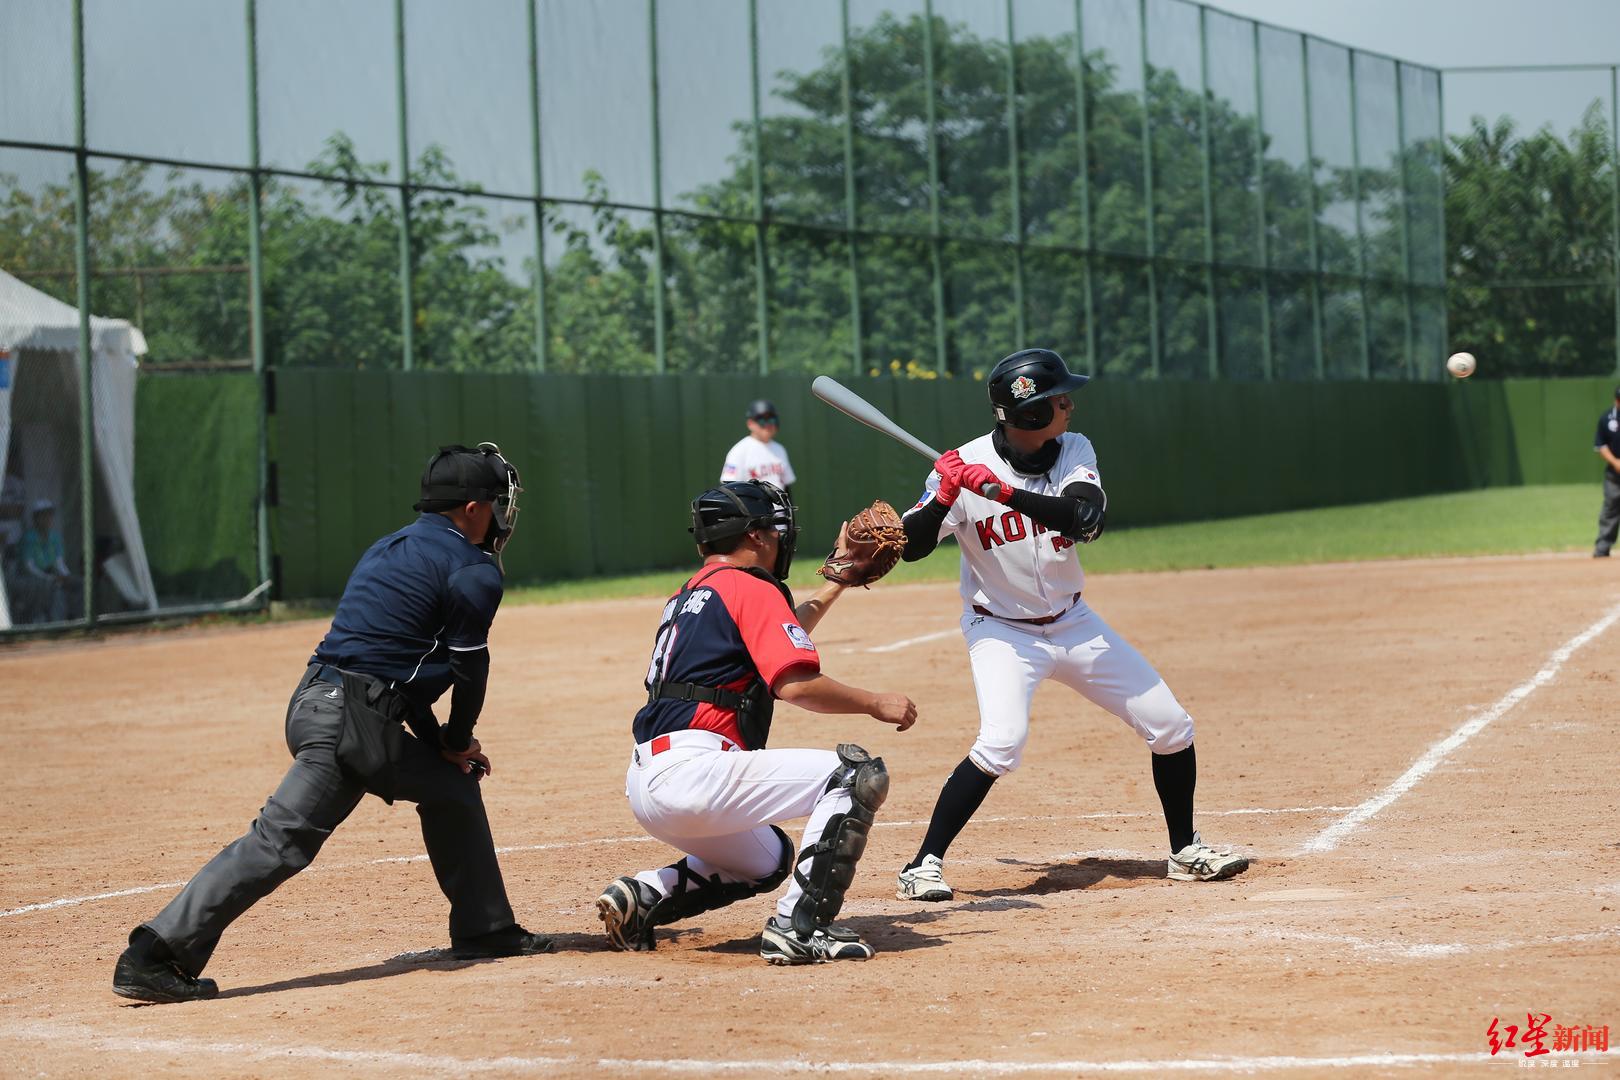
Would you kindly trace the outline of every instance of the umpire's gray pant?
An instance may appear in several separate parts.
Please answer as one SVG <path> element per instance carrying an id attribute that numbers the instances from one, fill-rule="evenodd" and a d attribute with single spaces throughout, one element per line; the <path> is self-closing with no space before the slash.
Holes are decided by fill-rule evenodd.
<path id="1" fill-rule="evenodd" d="M 1594 548 L 1594 556 L 1608 556 L 1620 532 L 1620 479 L 1611 470 L 1605 470 L 1603 489 L 1603 500 L 1598 523 L 1598 532 Z"/>
<path id="2" fill-rule="evenodd" d="M 204 969 L 225 929 L 251 906 L 311 863 L 330 833 L 356 808 L 366 789 L 341 770 L 334 755 L 342 723 L 343 689 L 314 679 L 317 666 L 309 668 L 290 701 L 286 722 L 286 742 L 295 762 L 246 833 L 215 856 L 156 917 L 143 925 L 164 941 L 182 967 L 195 976 Z M 451 903 L 449 926 L 451 938 L 472 937 L 514 925 L 478 782 L 407 733 L 403 758 L 397 765 L 397 797 L 417 803 L 427 853 L 440 886 Z"/>

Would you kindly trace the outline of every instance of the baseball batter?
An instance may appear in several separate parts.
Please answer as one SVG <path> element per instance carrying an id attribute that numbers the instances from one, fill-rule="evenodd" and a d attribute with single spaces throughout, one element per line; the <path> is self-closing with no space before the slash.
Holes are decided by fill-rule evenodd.
<path id="1" fill-rule="evenodd" d="M 692 504 L 692 529 L 705 563 L 664 606 L 646 679 L 648 702 L 636 713 L 625 789 L 633 815 L 648 833 L 687 854 L 671 865 L 617 878 L 596 901 L 609 942 L 617 950 L 651 950 L 654 928 L 788 885 L 762 933 L 761 956 L 774 965 L 869 959 L 874 950 L 853 931 L 833 924 L 889 782 L 883 762 L 852 743 L 829 749 L 765 749 L 774 697 L 823 713 L 865 713 L 904 732 L 916 719 L 915 705 L 903 695 L 876 693 L 839 683 L 820 672 L 820 656 L 809 634 L 845 586 L 831 581 L 796 608 L 785 586 L 798 532 L 793 504 L 783 490 L 762 481 L 729 482 L 703 493 Z M 802 848 L 796 857 L 793 842 L 776 823 L 809 815 Z"/>
<path id="2" fill-rule="evenodd" d="M 1248 859 L 1205 844 L 1192 824 L 1196 774 L 1193 721 L 1149 662 L 1083 601 L 1084 576 L 1074 545 L 1094 541 L 1103 531 L 1107 503 L 1091 441 L 1067 430 L 1073 405 L 1070 395 L 1089 379 L 1069 372 L 1060 356 L 1047 349 L 1029 349 L 1004 357 L 988 376 L 989 395 L 997 422 L 993 431 L 939 457 L 918 503 L 905 516 L 907 561 L 925 557 L 946 534 L 954 533 L 961 549 L 962 630 L 967 641 L 981 721 L 973 747 L 945 783 L 917 856 L 898 875 L 900 899 L 947 901 L 953 894 L 943 875 L 943 856 L 998 779 L 1018 768 L 1028 736 L 1031 699 L 1040 682 L 1054 678 L 1120 718 L 1146 742 L 1152 754 L 1152 772 L 1170 835 L 1169 878 L 1204 881 L 1228 878 L 1247 869 Z M 994 499 L 979 494 L 990 484 L 999 485 Z"/>
<path id="3" fill-rule="evenodd" d="M 786 449 L 776 438 L 781 423 L 775 407 L 769 400 L 759 399 L 749 404 L 745 417 L 749 433 L 728 450 L 720 477 L 722 483 L 747 480 L 763 480 L 787 491 L 790 497 L 792 484 L 797 480 Z"/>

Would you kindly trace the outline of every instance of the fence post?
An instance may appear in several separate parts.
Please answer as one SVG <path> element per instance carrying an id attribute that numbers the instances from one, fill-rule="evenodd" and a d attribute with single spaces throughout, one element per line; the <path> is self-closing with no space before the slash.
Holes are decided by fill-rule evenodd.
<path id="1" fill-rule="evenodd" d="M 1261 273 L 1261 298 L 1262 358 L 1264 377 L 1268 381 L 1274 378 L 1274 363 L 1271 326 L 1270 297 L 1269 233 L 1266 212 L 1265 131 L 1261 31 L 1260 22 L 1251 22 L 1253 43 L 1255 95 L 1256 99 L 1255 130 L 1255 145 L 1257 176 L 1257 209 L 1258 249 Z"/>
<path id="2" fill-rule="evenodd" d="M 256 0 L 245 0 L 248 100 L 249 171 L 248 183 L 250 345 L 253 368 L 259 392 L 257 444 L 258 486 L 256 505 L 259 581 L 264 582 L 272 579 L 272 557 L 269 523 L 269 487 L 268 434 L 271 380 L 267 362 L 264 299 L 264 276 L 262 242 L 262 209 L 263 179 L 261 171 L 256 30 L 257 24 Z"/>
<path id="3" fill-rule="evenodd" d="M 1093 267 L 1095 248 L 1092 224 L 1089 173 L 1089 136 L 1084 21 L 1084 0 L 1074 0 L 1075 20 L 1075 37 L 1077 126 L 1081 199 L 1081 225 L 1086 357 L 1086 372 L 1094 377 L 1098 370 L 1096 342 Z"/>
<path id="4" fill-rule="evenodd" d="M 649 67 L 649 86 L 651 110 L 651 141 L 653 172 L 654 231 L 654 331 L 655 365 L 657 372 L 662 373 L 667 370 L 666 327 L 666 290 L 664 254 L 660 108 L 659 97 L 657 24 L 658 0 L 647 0 Z"/>
<path id="5" fill-rule="evenodd" d="M 399 243 L 401 286 L 401 342 L 403 369 L 410 372 L 414 367 L 414 295 L 411 250 L 411 217 L 410 172 L 404 0 L 395 0 L 396 106 L 398 126 L 398 141 L 401 188 L 400 193 L 401 223 Z"/>
<path id="6" fill-rule="evenodd" d="M 539 54 L 536 0 L 526 0 L 529 76 L 529 110 L 532 164 L 536 271 L 535 290 L 536 342 L 536 369 L 542 373 L 547 369 L 549 348 L 546 301 L 545 223 L 544 216 L 540 100 Z"/>
<path id="7" fill-rule="evenodd" d="M 1444 75 L 1436 73 L 1438 119 L 1437 124 L 1437 152 L 1439 156 L 1440 181 L 1439 234 L 1441 269 L 1440 277 L 1441 301 L 1440 305 L 1442 328 L 1441 353 L 1448 353 L 1450 348 L 1449 325 L 1449 253 L 1447 245 L 1445 225 L 1446 187 L 1445 165 L 1446 143 L 1444 111 Z M 1442 363 L 1435 363 L 1433 378 L 1443 382 L 1445 370 Z M 1620 357 L 1620 341 L 1617 341 L 1617 357 Z M 1617 328 L 1617 338 L 1620 338 L 1620 328 Z"/>
<path id="8" fill-rule="evenodd" d="M 1363 380 L 1370 378 L 1370 339 L 1367 294 L 1366 242 L 1364 229 L 1359 124 L 1359 110 L 1357 69 L 1357 51 L 1350 48 L 1348 66 L 1351 116 L 1352 168 L 1353 192 L 1355 203 L 1356 237 L 1356 265 L 1359 300 L 1360 304 L 1361 372 Z"/>
<path id="9" fill-rule="evenodd" d="M 1220 377 L 1219 343 L 1219 315 L 1214 268 L 1216 222 L 1211 183 L 1211 143 L 1209 109 L 1210 88 L 1207 22 L 1208 8 L 1202 5 L 1198 8 L 1199 24 L 1200 70 L 1201 179 L 1205 234 L 1204 247 L 1208 349 L 1208 373 L 1211 381 Z"/>
<path id="10" fill-rule="evenodd" d="M 934 314 L 935 364 L 937 372 L 944 373 L 947 368 L 947 340 L 941 243 L 939 200 L 938 126 L 936 112 L 937 90 L 935 71 L 935 45 L 933 0 L 924 0 L 924 59 L 926 139 L 929 182 L 929 236 Z"/>
<path id="11" fill-rule="evenodd" d="M 1615 300 L 1615 330 L 1616 374 L 1620 377 L 1620 111 L 1620 65 L 1610 67 L 1611 83 L 1611 177 L 1613 186 L 1612 197 L 1612 239 Z"/>
<path id="12" fill-rule="evenodd" d="M 1400 166 L 1400 230 L 1404 332 L 1404 365 L 1407 379 L 1411 379 L 1416 367 L 1412 296 L 1412 271 L 1409 229 L 1409 191 L 1410 183 L 1405 114 L 1403 64 L 1397 60 L 1395 76 L 1397 120 L 1398 158 Z"/>
<path id="13" fill-rule="evenodd" d="M 864 373 L 858 239 L 857 235 L 858 221 L 853 132 L 853 97 L 849 27 L 849 0 L 841 0 L 842 75 L 841 88 L 844 115 L 843 142 L 846 233 L 850 276 L 851 340 L 852 374 L 858 377 Z"/>
<path id="14" fill-rule="evenodd" d="M 1013 240 L 1014 272 L 1015 348 L 1020 350 L 1026 347 L 1026 333 L 1024 244 L 1021 199 L 1022 175 L 1018 134 L 1017 79 L 1017 43 L 1013 0 L 1006 0 L 1005 7 L 1008 49 L 1006 71 L 1008 104 L 1007 112 L 1009 159 L 1011 227 Z"/>
<path id="15" fill-rule="evenodd" d="M 1323 321 L 1321 295 L 1321 264 L 1317 226 L 1317 219 L 1319 211 L 1314 146 L 1314 127 L 1307 37 L 1302 34 L 1300 39 L 1307 163 L 1309 175 L 1310 213 L 1308 233 L 1311 270 L 1309 277 L 1309 290 L 1311 298 L 1315 377 L 1319 380 L 1324 377 Z"/>
<path id="16" fill-rule="evenodd" d="M 768 271 L 765 231 L 766 227 L 762 171 L 763 160 L 757 0 L 749 0 L 749 26 L 753 154 L 752 175 L 755 239 L 755 276 L 759 374 L 767 374 L 770 368 L 767 291 Z"/>
<path id="17" fill-rule="evenodd" d="M 1156 379 L 1161 369 L 1158 297 L 1156 234 L 1151 111 L 1151 67 L 1148 57 L 1147 0 L 1138 0 L 1140 53 L 1143 86 L 1141 140 L 1143 168 L 1149 313 L 1150 355 L 1150 374 Z"/>
<path id="18" fill-rule="evenodd" d="M 80 463 L 82 620 L 88 626 L 94 625 L 94 453 L 92 343 L 90 319 L 91 293 L 89 277 L 89 172 L 86 142 L 86 100 L 84 54 L 83 0 L 74 0 L 72 7 L 73 59 L 75 119 L 75 259 L 78 313 L 79 347 L 78 363 L 79 389 Z"/>

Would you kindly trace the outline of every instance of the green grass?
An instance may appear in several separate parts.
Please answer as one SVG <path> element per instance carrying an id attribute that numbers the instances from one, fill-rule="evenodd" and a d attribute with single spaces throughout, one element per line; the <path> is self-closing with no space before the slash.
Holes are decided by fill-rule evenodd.
<path id="1" fill-rule="evenodd" d="M 1080 552 L 1088 573 L 1113 573 L 1461 555 L 1510 554 L 1587 549 L 1594 531 L 1601 489 L 1597 483 L 1497 489 L 1396 500 L 1382 503 L 1289 512 L 1207 522 L 1112 530 Z M 632 575 L 562 582 L 510 589 L 506 602 L 522 604 L 665 595 L 674 590 L 691 567 Z M 900 565 L 886 580 L 892 583 L 951 581 L 958 576 L 958 552 L 945 545 L 925 561 Z M 799 594 L 821 582 L 814 574 L 822 547 L 805 543 L 791 580 Z"/>

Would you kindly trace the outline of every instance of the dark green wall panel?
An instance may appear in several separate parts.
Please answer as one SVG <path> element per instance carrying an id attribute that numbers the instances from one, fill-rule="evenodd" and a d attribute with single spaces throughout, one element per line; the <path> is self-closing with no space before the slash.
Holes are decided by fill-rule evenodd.
<path id="1" fill-rule="evenodd" d="M 422 464 L 440 443 L 497 441 L 524 473 L 526 488 L 518 536 L 505 558 L 511 580 L 526 582 L 683 564 L 692 558 L 687 505 L 694 495 L 717 481 L 726 449 L 745 434 L 744 406 L 758 396 L 774 400 L 796 472 L 795 497 L 803 509 L 802 553 L 817 558 L 831 545 L 839 521 L 875 497 L 905 508 L 919 495 L 929 465 L 922 457 L 815 400 L 802 375 L 681 377 L 294 371 L 280 372 L 274 427 L 281 500 L 273 519 L 284 597 L 336 595 L 355 560 L 372 540 L 409 520 Z M 1590 432 L 1613 387 L 1606 380 L 1410 383 L 1311 382 L 1223 383 L 1096 380 L 1077 393 L 1074 427 L 1092 438 L 1109 495 L 1111 523 L 1128 526 L 1370 501 L 1471 487 L 1554 482 L 1598 482 Z M 842 380 L 937 450 L 958 446 L 989 431 L 991 416 L 982 385 L 974 380 L 863 378 Z"/>

